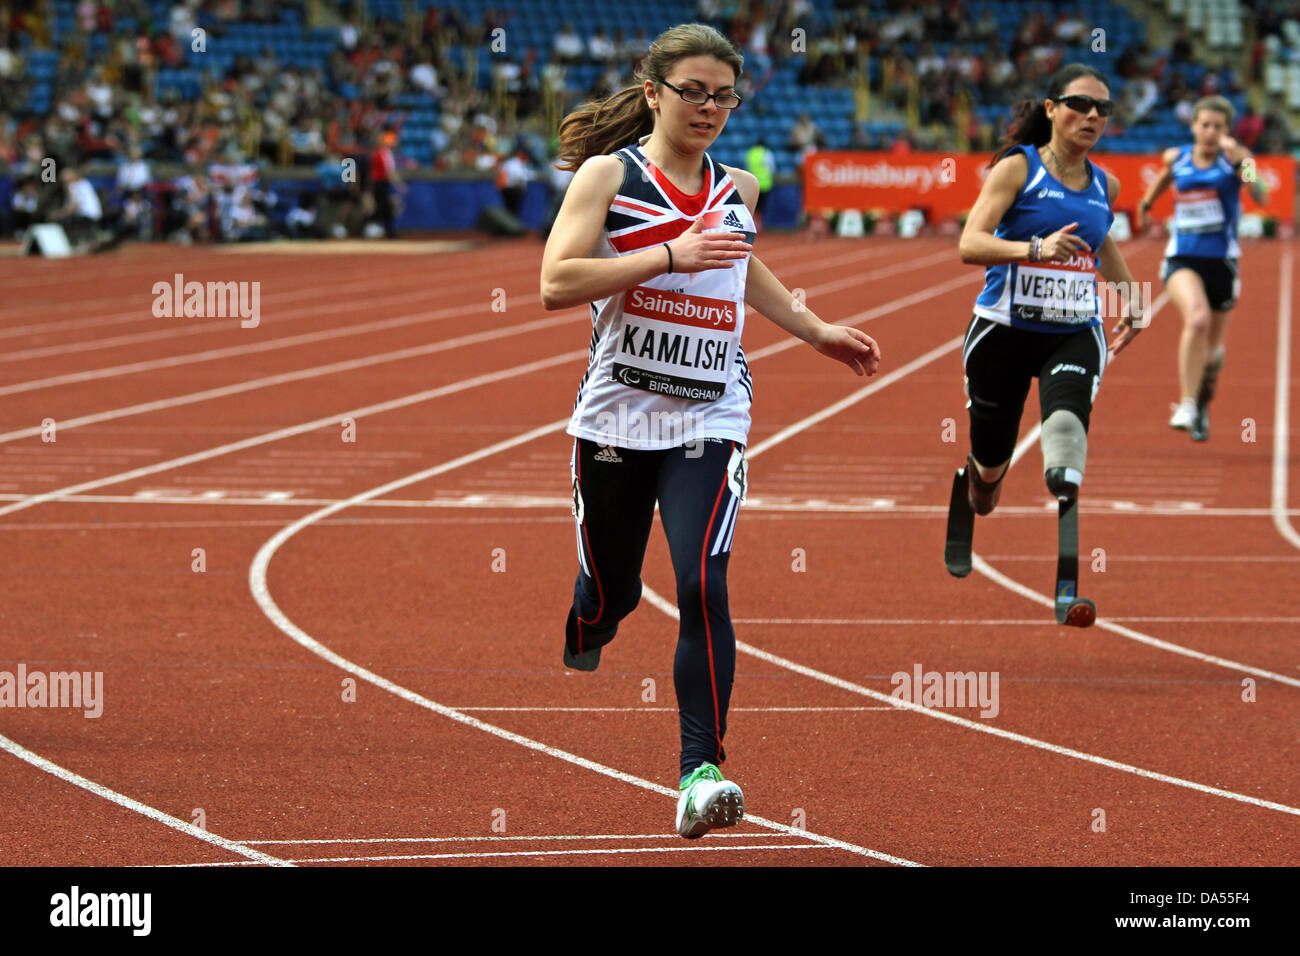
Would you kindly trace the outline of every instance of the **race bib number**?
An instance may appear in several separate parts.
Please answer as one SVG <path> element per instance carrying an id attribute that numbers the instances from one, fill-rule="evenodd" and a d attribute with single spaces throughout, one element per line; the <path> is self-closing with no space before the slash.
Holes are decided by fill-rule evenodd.
<path id="1" fill-rule="evenodd" d="M 738 346 L 740 323 L 739 304 L 734 301 L 637 286 L 626 292 L 618 350 L 612 368 L 613 379 L 627 386 L 694 401 L 715 401 L 724 394 L 730 374 L 730 364 Z"/>
<path id="2" fill-rule="evenodd" d="M 1019 318 L 1031 321 L 1070 325 L 1087 324 L 1097 315 L 1096 286 L 1096 275 L 1091 257 L 1075 257 L 1064 263 L 1018 263 L 1010 277 L 1013 284 L 1011 300 L 1011 314 Z"/>
<path id="3" fill-rule="evenodd" d="M 1225 217 L 1222 203 L 1216 191 L 1209 188 L 1178 193 L 1175 198 L 1175 227 L 1179 233 L 1196 233 L 1221 231 L 1224 227 Z"/>

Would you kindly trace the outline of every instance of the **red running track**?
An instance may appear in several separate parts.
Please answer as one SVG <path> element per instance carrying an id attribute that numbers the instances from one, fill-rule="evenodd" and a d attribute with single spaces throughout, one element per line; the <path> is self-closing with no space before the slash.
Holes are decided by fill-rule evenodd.
<path id="1" fill-rule="evenodd" d="M 976 527 L 981 572 L 957 582 L 940 565 L 947 488 L 967 444 L 958 346 L 982 273 L 959 263 L 952 240 L 852 241 L 767 237 L 763 259 L 826 320 L 865 323 L 886 356 L 875 380 L 856 379 L 754 315 L 745 333 L 757 386 L 749 500 L 735 533 L 730 592 L 741 645 L 725 768 L 746 789 L 745 824 L 688 844 L 673 833 L 677 733 L 672 686 L 672 571 L 661 534 L 651 538 L 644 600 L 592 675 L 562 668 L 562 624 L 575 570 L 564 421 L 586 358 L 587 309 L 547 314 L 538 303 L 538 243 L 380 247 L 362 254 L 129 247 L 111 258 L 0 263 L 0 538 L 5 589 L 0 670 L 102 672 L 102 716 L 55 708 L 0 708 L 0 858 L 10 865 L 364 864 L 607 865 L 1282 865 L 1298 863 L 1300 674 L 1293 581 L 1299 556 L 1295 438 L 1292 248 L 1278 241 L 1250 246 L 1210 441 L 1199 446 L 1166 426 L 1180 322 L 1169 306 L 1107 372 L 1096 407 L 1081 521 L 1084 589 L 1102 615 L 1088 631 L 1056 627 L 1049 612 L 1055 530 L 1026 414 L 1026 460 L 1011 471 L 999 512 Z M 152 285 L 180 273 L 187 279 L 260 282 L 260 320 L 154 318 Z M 909 706 L 891 697 L 894 673 L 922 671 L 997 673 L 995 708 Z M 1139 240 L 1124 247 L 1136 277 L 1155 282 L 1161 245 Z"/>

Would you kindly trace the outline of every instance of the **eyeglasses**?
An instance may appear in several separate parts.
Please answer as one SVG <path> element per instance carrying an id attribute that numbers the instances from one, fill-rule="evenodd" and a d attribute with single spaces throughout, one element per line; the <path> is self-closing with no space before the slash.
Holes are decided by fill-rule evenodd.
<path id="1" fill-rule="evenodd" d="M 709 99 L 713 99 L 717 107 L 724 110 L 733 110 L 741 106 L 742 98 L 733 92 L 726 92 L 711 94 L 699 89 L 683 89 L 663 81 L 662 85 L 677 92 L 683 101 L 692 105 L 704 105 Z"/>
<path id="2" fill-rule="evenodd" d="M 1075 112 L 1086 114 L 1095 106 L 1100 117 L 1108 117 L 1114 110 L 1114 101 L 1109 99 L 1096 99 L 1085 95 L 1077 94 L 1056 98 L 1056 102 L 1063 103 Z"/>

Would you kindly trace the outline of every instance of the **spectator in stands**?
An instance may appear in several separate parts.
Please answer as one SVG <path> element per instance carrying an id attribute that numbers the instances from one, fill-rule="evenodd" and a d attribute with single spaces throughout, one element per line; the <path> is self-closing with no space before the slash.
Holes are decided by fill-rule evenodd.
<path id="1" fill-rule="evenodd" d="M 802 160 L 803 156 L 817 149 L 826 148 L 826 137 L 812 120 L 810 115 L 806 112 L 800 114 L 796 123 L 792 129 L 788 142 L 788 148 L 797 152 L 797 160 Z"/>
<path id="2" fill-rule="evenodd" d="M 522 149 L 516 149 L 509 155 L 502 158 L 499 165 L 497 181 L 506 209 L 515 217 L 521 217 L 528 182 L 534 178 L 534 171 L 529 167 L 527 152 Z"/>
<path id="3" fill-rule="evenodd" d="M 144 160 L 142 150 L 138 144 L 132 143 L 128 149 L 128 157 L 119 168 L 116 180 L 116 187 L 122 194 L 141 193 L 147 189 L 153 180 L 148 163 Z"/>
<path id="4" fill-rule="evenodd" d="M 1081 11 L 1077 7 L 1067 12 L 1063 10 L 1059 15 L 1053 31 L 1055 42 L 1066 45 L 1076 45 L 1086 42 L 1088 35 L 1088 25 Z"/>
<path id="5" fill-rule="evenodd" d="M 72 245 L 90 245 L 94 243 L 96 232 L 103 219 L 103 209 L 99 196 L 92 183 L 84 177 L 77 167 L 68 167 L 62 174 L 66 196 L 66 203 L 54 213 L 54 219 L 62 224 Z"/>
<path id="6" fill-rule="evenodd" d="M 290 238 L 303 238 L 322 239 L 326 236 L 318 214 L 318 203 L 316 194 L 307 191 L 299 196 L 297 205 L 286 215 L 285 226 Z"/>
<path id="7" fill-rule="evenodd" d="M 553 58 L 563 64 L 572 64 L 581 62 L 584 55 L 582 39 L 578 35 L 572 22 L 567 22 L 553 41 Z"/>
<path id="8" fill-rule="evenodd" d="M 438 86 L 438 74 L 434 64 L 433 49 L 426 47 L 421 52 L 419 60 L 410 68 L 409 79 L 412 86 L 421 91 L 437 97 L 446 92 Z"/>
<path id="9" fill-rule="evenodd" d="M 1250 105 L 1246 105 L 1241 116 L 1233 129 L 1233 137 L 1248 149 L 1254 150 L 1264 131 L 1264 120 Z"/>
<path id="10" fill-rule="evenodd" d="M 374 215 L 383 228 L 384 236 L 389 239 L 396 239 L 395 223 L 399 210 L 400 201 L 396 193 L 406 191 L 406 187 L 401 178 L 392 150 L 397 141 L 397 135 L 392 129 L 385 129 L 376 140 L 370 159 L 370 178 L 374 203 Z"/>
<path id="11" fill-rule="evenodd" d="M 933 44 L 927 40 L 920 45 L 917 56 L 916 71 L 919 78 L 924 79 L 930 72 L 942 72 L 946 65 L 943 57 L 936 54 Z"/>
<path id="12" fill-rule="evenodd" d="M 1277 105 L 1272 105 L 1264 116 L 1264 128 L 1259 140 L 1261 153 L 1281 154 L 1289 152 L 1293 138 L 1290 126 L 1282 112 Z"/>
<path id="13" fill-rule="evenodd" d="M 294 165 L 316 165 L 326 154 L 326 145 L 322 133 L 319 119 L 303 113 L 289 134 L 289 141 L 292 152 L 292 161 Z"/>
<path id="14" fill-rule="evenodd" d="M 192 39 L 192 32 L 197 26 L 197 16 L 198 0 L 185 0 L 173 5 L 169 13 L 168 22 L 168 31 L 179 47 L 188 49 Z"/>
<path id="15" fill-rule="evenodd" d="M 12 236 L 19 239 L 28 227 L 41 221 L 39 210 L 40 204 L 40 194 L 38 181 L 33 177 L 25 177 L 19 181 L 11 198 Z"/>
<path id="16" fill-rule="evenodd" d="M 596 28 L 588 40 L 587 56 L 592 62 L 603 64 L 609 63 L 615 60 L 617 56 L 617 49 L 603 28 Z"/>

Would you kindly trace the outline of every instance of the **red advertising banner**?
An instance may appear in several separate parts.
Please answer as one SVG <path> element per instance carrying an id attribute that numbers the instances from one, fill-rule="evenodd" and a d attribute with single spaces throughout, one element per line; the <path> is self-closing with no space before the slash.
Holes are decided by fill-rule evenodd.
<path id="1" fill-rule="evenodd" d="M 911 209 L 924 210 L 928 222 L 964 215 L 974 204 L 988 171 L 989 153 L 948 154 L 935 152 L 903 154 L 857 151 L 818 151 L 806 155 L 803 167 L 804 209 L 813 214 L 845 210 L 883 210 L 896 213 Z M 1101 153 L 1091 158 L 1118 178 L 1122 187 L 1114 208 L 1133 216 L 1137 203 L 1163 169 L 1160 155 Z M 1294 221 L 1296 210 L 1296 161 L 1293 157 L 1263 156 L 1256 158 L 1258 174 L 1269 190 L 1268 206 L 1261 208 L 1243 191 L 1243 212 L 1264 212 L 1286 222 Z M 1172 215 L 1172 188 L 1156 201 L 1150 215 L 1157 221 Z"/>

